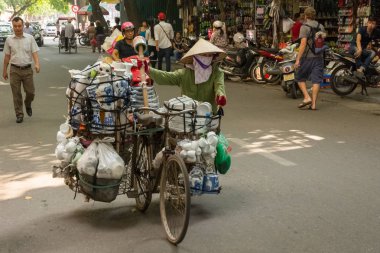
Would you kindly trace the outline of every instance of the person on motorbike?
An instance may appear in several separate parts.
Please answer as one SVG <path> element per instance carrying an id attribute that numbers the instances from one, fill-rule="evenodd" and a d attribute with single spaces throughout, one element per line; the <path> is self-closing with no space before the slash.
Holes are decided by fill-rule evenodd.
<path id="1" fill-rule="evenodd" d="M 213 24 L 213 31 L 210 40 L 211 43 L 220 48 L 226 48 L 228 44 L 227 37 L 226 28 L 224 23 L 218 20 L 215 20 Z"/>
<path id="2" fill-rule="evenodd" d="M 371 45 L 371 41 L 379 38 L 379 34 L 376 28 L 376 19 L 373 17 L 369 17 L 367 25 L 360 28 L 356 36 L 352 41 L 350 47 L 350 53 L 353 54 L 356 59 L 357 67 L 357 71 L 353 73 L 359 78 L 363 79 L 365 70 L 369 65 L 376 54 L 370 47 Z"/>
<path id="3" fill-rule="evenodd" d="M 135 34 L 135 28 L 132 22 L 124 22 L 121 27 L 122 35 L 123 33 L 124 38 L 116 43 L 115 47 L 112 53 L 112 58 L 116 61 L 120 61 L 121 59 L 136 55 L 138 55 L 137 54 L 134 49 L 133 45 L 133 41 Z"/>
<path id="4" fill-rule="evenodd" d="M 226 56 L 225 52 L 204 39 L 199 39 L 197 43 L 184 55 L 180 61 L 185 64 L 185 68 L 177 70 L 173 72 L 167 72 L 151 68 L 150 67 L 149 76 L 154 80 L 156 84 L 161 84 L 179 86 L 181 90 L 181 94 L 185 95 L 199 101 L 208 102 L 212 105 L 214 114 L 218 111 L 218 107 L 225 106 L 227 101 L 224 83 L 224 73 L 219 68 L 218 62 Z"/>
<path id="5" fill-rule="evenodd" d="M 90 42 L 92 48 L 92 52 L 95 53 L 96 47 L 96 37 L 95 39 L 96 30 L 94 22 L 90 22 L 90 24 L 87 30 L 87 33 L 88 39 Z"/>

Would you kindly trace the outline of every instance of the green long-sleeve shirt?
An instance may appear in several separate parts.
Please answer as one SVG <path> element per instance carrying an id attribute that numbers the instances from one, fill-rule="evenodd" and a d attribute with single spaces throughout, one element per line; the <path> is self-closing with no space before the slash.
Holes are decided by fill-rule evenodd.
<path id="1" fill-rule="evenodd" d="M 224 73 L 220 70 L 217 64 L 214 64 L 212 73 L 210 77 L 206 82 L 199 84 L 195 84 L 195 80 L 194 71 L 188 68 L 179 69 L 173 72 L 169 72 L 161 71 L 150 67 L 150 77 L 154 80 L 156 84 L 163 85 L 173 85 L 181 87 L 181 95 L 185 95 L 195 100 L 204 102 L 208 102 L 212 105 L 214 114 L 217 110 L 217 105 L 215 101 L 217 95 L 225 95 L 224 77 Z"/>

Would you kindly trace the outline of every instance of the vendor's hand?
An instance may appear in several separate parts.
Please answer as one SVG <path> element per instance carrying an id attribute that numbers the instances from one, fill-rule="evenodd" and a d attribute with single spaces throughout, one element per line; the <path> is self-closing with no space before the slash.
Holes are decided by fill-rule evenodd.
<path id="1" fill-rule="evenodd" d="M 355 58 L 357 58 L 361 56 L 362 52 L 362 50 L 361 49 L 357 49 L 357 50 L 354 55 Z"/>
<path id="2" fill-rule="evenodd" d="M 156 46 L 156 51 L 159 52 L 159 46 Z"/>
<path id="3" fill-rule="evenodd" d="M 227 101 L 225 96 L 223 95 L 217 95 L 216 100 L 217 105 L 221 106 L 225 106 Z"/>

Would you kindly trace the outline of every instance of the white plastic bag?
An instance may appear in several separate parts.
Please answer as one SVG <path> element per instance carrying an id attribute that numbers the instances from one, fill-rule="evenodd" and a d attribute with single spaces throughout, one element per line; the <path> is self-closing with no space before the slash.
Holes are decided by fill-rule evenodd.
<path id="1" fill-rule="evenodd" d="M 77 167 L 80 174 L 85 174 L 90 176 L 94 176 L 96 171 L 96 167 L 98 163 L 97 151 L 97 147 L 98 145 L 97 141 L 93 141 L 83 154 L 79 159 L 77 163 Z"/>
<path id="2" fill-rule="evenodd" d="M 282 21 L 283 29 L 283 33 L 288 33 L 293 26 L 294 22 L 295 23 L 292 19 L 288 18 L 283 18 Z"/>
<path id="3" fill-rule="evenodd" d="M 97 178 L 108 179 L 120 179 L 122 176 L 124 169 L 124 162 L 123 160 L 109 143 L 104 142 L 100 142 L 98 145 L 98 155 L 99 161 L 96 174 Z"/>

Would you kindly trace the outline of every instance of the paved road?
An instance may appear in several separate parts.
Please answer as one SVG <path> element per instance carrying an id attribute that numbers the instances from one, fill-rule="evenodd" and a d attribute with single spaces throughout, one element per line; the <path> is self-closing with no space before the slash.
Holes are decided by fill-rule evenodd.
<path id="1" fill-rule="evenodd" d="M 9 86 L 0 82 L 0 223 L 0 252 L 220 252 L 254 252 L 283 253 L 326 252 L 337 253 L 380 252 L 380 192 L 379 125 L 380 105 L 341 98 L 328 93 L 321 93 L 319 111 L 299 110 L 295 106 L 300 102 L 286 98 L 278 86 L 237 83 L 227 83 L 228 101 L 222 127 L 233 148 L 233 163 L 231 171 L 220 179 L 224 189 L 219 196 L 193 197 L 189 230 L 183 243 L 176 247 L 167 242 L 160 222 L 157 195 L 146 213 L 142 214 L 134 210 L 134 201 L 123 196 L 109 204 L 96 202 L 84 203 L 82 195 L 73 200 L 74 194 L 58 179 L 51 179 L 51 165 L 55 163 L 54 153 L 56 132 L 63 119 L 66 107 L 64 93 L 69 80 L 67 69 L 81 68 L 95 61 L 98 55 L 85 48 L 80 48 L 77 55 L 59 55 L 57 48 L 49 45 L 41 49 L 42 72 L 36 76 L 37 95 L 33 107 L 33 117 L 25 119 L 23 124 L 16 124 L 14 115 Z M 159 86 L 158 90 L 161 100 L 168 99 L 179 94 L 178 88 Z"/>

